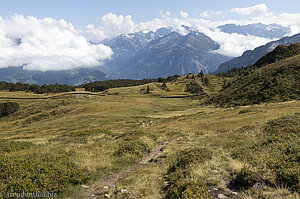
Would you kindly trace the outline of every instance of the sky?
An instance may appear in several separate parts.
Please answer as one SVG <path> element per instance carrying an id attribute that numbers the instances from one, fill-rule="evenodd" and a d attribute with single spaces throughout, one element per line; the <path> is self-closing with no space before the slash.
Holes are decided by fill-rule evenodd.
<path id="1" fill-rule="evenodd" d="M 112 57 L 113 51 L 107 46 L 100 44 L 91 44 L 90 41 L 98 43 L 106 39 L 112 38 L 118 35 L 140 31 L 154 31 L 161 27 L 169 27 L 182 33 L 181 24 L 193 27 L 207 35 L 220 44 L 219 53 L 230 56 L 239 56 L 246 50 L 251 50 L 270 41 L 279 38 L 263 38 L 250 35 L 228 34 L 219 31 L 216 27 L 227 23 L 233 23 L 242 25 L 260 22 L 266 24 L 276 23 L 289 28 L 292 35 L 300 32 L 300 0 L 287 0 L 283 1 L 275 0 L 251 0 L 247 1 L 229 0 L 212 0 L 208 1 L 194 0 L 154 0 L 150 1 L 138 0 L 61 0 L 0 0 L 0 68 L 23 65 L 26 70 L 62 70 L 83 67 L 91 67 L 101 65 L 103 61 Z"/>
<path id="2" fill-rule="evenodd" d="M 38 18 L 43 18 L 50 17 L 56 19 L 63 19 L 71 23 L 78 28 L 82 28 L 86 25 L 91 24 L 97 24 L 97 19 L 111 12 L 117 15 L 131 15 L 136 22 L 143 22 L 160 16 L 160 11 L 168 11 L 174 16 L 179 16 L 180 10 L 188 13 L 193 17 L 200 17 L 201 13 L 208 11 L 212 11 L 216 12 L 220 11 L 225 12 L 233 8 L 245 7 L 249 7 L 260 4 L 264 4 L 276 14 L 283 13 L 297 13 L 300 9 L 300 0 L 268 0 L 264 1 L 260 0 L 212 0 L 208 1 L 198 0 L 147 0 L 90 0 L 4 0 L 0 0 L 0 12 L 2 17 L 8 17 L 16 13 L 26 16 L 34 16 Z M 230 17 L 235 17 L 231 14 L 226 14 Z"/>

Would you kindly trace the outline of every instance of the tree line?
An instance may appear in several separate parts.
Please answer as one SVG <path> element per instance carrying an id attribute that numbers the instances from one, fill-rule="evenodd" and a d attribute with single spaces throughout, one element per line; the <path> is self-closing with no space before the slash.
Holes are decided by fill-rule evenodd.
<path id="1" fill-rule="evenodd" d="M 1 82 L 0 83 L 0 91 L 7 90 L 12 92 L 16 91 L 20 91 L 33 92 L 37 94 L 50 93 L 55 93 L 66 92 L 75 91 L 75 87 L 64 84 L 65 85 L 57 84 L 53 84 L 47 85 L 45 84 L 41 86 L 36 84 L 29 84 L 17 82 L 18 83 L 11 83 L 3 81 Z"/>
<path id="2" fill-rule="evenodd" d="M 137 80 L 127 79 L 108 80 L 106 81 L 98 81 L 81 85 L 77 87 L 82 87 L 86 90 L 84 91 L 97 92 L 103 91 L 110 88 L 124 87 L 137 86 L 147 84 L 153 82 L 160 82 L 158 83 L 166 82 L 175 81 L 181 76 L 177 75 L 173 75 L 166 78 L 160 78 L 154 79 L 156 78 L 150 79 Z"/>

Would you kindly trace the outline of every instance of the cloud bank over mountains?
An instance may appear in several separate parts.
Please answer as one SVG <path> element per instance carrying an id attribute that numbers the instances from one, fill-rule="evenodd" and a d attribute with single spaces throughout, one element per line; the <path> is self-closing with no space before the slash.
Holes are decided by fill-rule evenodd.
<path id="1" fill-rule="evenodd" d="M 0 68 L 3 68 L 11 66 L 20 66 L 24 65 L 23 69 L 43 71 L 52 70 L 64 70 L 82 67 L 90 67 L 99 65 L 106 59 L 110 58 L 113 53 L 110 48 L 101 44 L 97 45 L 91 45 L 85 37 L 69 23 L 68 23 L 63 20 L 58 21 L 51 18 L 39 19 L 31 16 L 26 18 L 20 15 L 14 15 L 11 17 L 6 19 L 0 18 Z"/>
<path id="2" fill-rule="evenodd" d="M 246 50 L 253 49 L 258 46 L 262 45 L 276 38 L 266 38 L 249 35 L 243 35 L 235 33 L 230 34 L 222 32 L 216 28 L 217 26 L 231 23 L 239 25 L 243 25 L 252 23 L 277 24 L 285 26 L 291 29 L 290 35 L 295 34 L 300 32 L 300 13 L 282 13 L 277 15 L 270 11 L 264 3 L 246 8 L 233 8 L 227 12 L 215 11 L 208 11 L 203 13 L 199 13 L 199 17 L 194 17 L 184 11 L 180 11 L 177 17 L 172 17 L 171 13 L 167 12 L 162 12 L 160 17 L 144 22 L 135 22 L 130 15 L 125 16 L 108 13 L 100 18 L 100 26 L 91 25 L 87 25 L 83 30 L 75 29 L 72 24 L 62 20 L 57 20 L 50 18 L 38 19 L 32 16 L 26 17 L 19 15 L 14 15 L 8 18 L 0 18 L 0 68 L 25 65 L 23 69 L 44 71 L 51 70 L 63 70 L 84 67 L 90 67 L 101 65 L 103 61 L 110 58 L 113 53 L 110 48 L 101 44 L 95 44 L 122 34 L 132 33 L 140 31 L 154 31 L 162 27 L 167 27 L 177 31 L 182 34 L 186 34 L 186 29 L 181 26 L 183 25 L 192 27 L 202 32 L 220 44 L 220 49 L 216 52 L 230 56 L 239 56 Z M 225 16 L 228 14 L 247 16 L 247 20 L 225 20 L 215 21 L 210 18 L 216 15 L 221 16 L 221 14 Z"/>

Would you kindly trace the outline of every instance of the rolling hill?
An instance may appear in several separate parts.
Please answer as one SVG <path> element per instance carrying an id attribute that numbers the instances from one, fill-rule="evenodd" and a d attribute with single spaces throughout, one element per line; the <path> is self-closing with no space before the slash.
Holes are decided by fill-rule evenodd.
<path id="1" fill-rule="evenodd" d="M 285 37 L 279 40 L 270 42 L 265 45 L 258 47 L 253 50 L 249 50 L 244 52 L 242 56 L 232 59 L 219 65 L 217 72 L 225 72 L 233 68 L 238 68 L 247 66 L 255 63 L 262 57 L 269 52 L 270 52 L 275 49 L 278 45 L 289 45 L 295 43 L 300 42 L 300 34 L 297 34 L 289 37 Z"/>
<path id="2" fill-rule="evenodd" d="M 239 71 L 240 75 L 236 75 L 232 81 L 226 83 L 221 91 L 217 95 L 210 98 L 207 102 L 217 104 L 223 106 L 230 106 L 256 104 L 271 101 L 278 101 L 299 100 L 300 86 L 300 43 L 299 43 L 288 46 L 279 46 L 273 51 L 269 53 L 256 62 L 253 66 L 249 66 Z"/>

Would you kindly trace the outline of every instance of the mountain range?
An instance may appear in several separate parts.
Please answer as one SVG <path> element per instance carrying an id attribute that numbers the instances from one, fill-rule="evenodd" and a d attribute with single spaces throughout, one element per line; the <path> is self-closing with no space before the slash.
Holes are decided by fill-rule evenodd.
<path id="1" fill-rule="evenodd" d="M 289 37 L 285 37 L 281 39 L 267 43 L 267 44 L 256 48 L 253 50 L 249 50 L 244 52 L 242 56 L 235 58 L 221 64 L 216 72 L 225 72 L 233 68 L 239 68 L 241 67 L 250 65 L 255 63 L 256 62 L 262 57 L 269 52 L 270 52 L 275 49 L 278 45 L 289 45 L 295 43 L 300 42 L 300 33 Z"/>
<path id="2" fill-rule="evenodd" d="M 213 51 L 219 49 L 219 44 L 214 41 L 202 33 L 191 31 L 186 35 L 182 35 L 176 32 L 173 32 L 165 36 L 150 42 L 145 48 L 140 51 L 121 68 L 120 73 L 122 78 L 136 78 L 140 79 L 144 78 L 165 77 L 177 74 L 180 75 L 184 75 L 190 73 L 197 73 L 202 70 L 206 73 L 212 72 L 217 69 L 217 66 L 225 61 L 231 58 L 214 52 Z"/>
<path id="3" fill-rule="evenodd" d="M 260 23 L 252 23 L 254 24 L 242 25 L 231 24 L 227 24 L 220 26 L 217 27 L 223 32 L 230 33 L 228 34 L 236 33 L 244 35 L 251 35 L 260 37 L 271 38 L 281 38 L 283 37 L 290 32 L 290 29 L 286 27 L 281 26 L 277 24 L 273 24 L 267 25 Z"/>
<path id="4" fill-rule="evenodd" d="M 161 28 L 154 32 L 153 31 L 147 32 L 139 31 L 141 32 L 126 34 L 122 34 L 114 38 L 103 43 L 104 44 L 108 46 L 113 50 L 114 54 L 112 58 L 112 59 L 106 61 L 103 66 L 97 67 L 100 70 L 104 72 L 109 74 L 111 76 L 116 76 L 116 74 L 119 74 L 120 69 L 132 58 L 141 50 L 145 48 L 149 42 L 169 34 L 171 33 L 171 30 L 166 28 Z"/>
<path id="5" fill-rule="evenodd" d="M 277 46 L 281 44 L 286 45 L 300 41 L 300 34 L 290 37 L 286 37 L 277 41 L 271 42 L 252 51 L 247 51 L 240 57 L 232 59 L 233 58 L 214 52 L 219 49 L 220 45 L 204 34 L 190 27 L 182 26 L 185 30 L 185 34 L 182 34 L 177 31 L 167 28 L 161 28 L 155 31 L 143 31 L 135 33 L 123 34 L 111 39 L 101 42 L 110 47 L 114 53 L 112 59 L 106 60 L 103 65 L 88 69 L 84 68 L 78 69 L 59 71 L 48 71 L 44 72 L 23 70 L 23 66 L 4 68 L 0 69 L 0 81 L 42 84 L 52 84 L 57 83 L 62 84 L 77 85 L 95 81 L 100 81 L 119 78 L 136 79 L 167 77 L 173 75 L 184 75 L 190 73 L 197 73 L 202 70 L 206 73 L 217 71 L 224 72 L 234 67 L 246 66 L 254 63 L 265 54 L 271 51 Z M 271 38 L 284 36 L 288 32 L 287 28 L 274 24 L 270 25 L 258 24 L 239 26 L 232 24 L 217 27 L 224 32 L 261 36 Z"/>
<path id="6" fill-rule="evenodd" d="M 23 66 L 19 67 L 14 67 L 4 68 L 0 69 L 0 81 L 4 81 L 16 83 L 17 82 L 42 85 L 43 84 L 54 84 L 58 83 L 59 84 L 78 85 L 95 81 L 103 80 L 107 80 L 108 76 L 104 73 L 98 70 L 92 69 L 87 69 L 83 68 L 70 70 L 56 71 L 44 71 L 46 72 L 39 71 L 35 71 L 23 70 Z"/>

